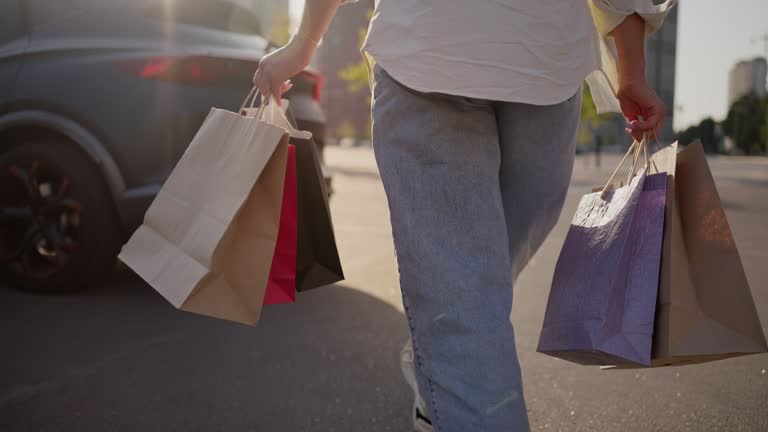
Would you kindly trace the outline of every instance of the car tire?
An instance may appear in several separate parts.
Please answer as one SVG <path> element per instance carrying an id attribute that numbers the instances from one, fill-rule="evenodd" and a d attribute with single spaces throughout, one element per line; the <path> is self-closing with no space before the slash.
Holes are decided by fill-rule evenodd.
<path id="1" fill-rule="evenodd" d="M 116 256 L 120 246 L 120 227 L 114 206 L 103 177 L 95 164 L 74 145 L 66 140 L 47 139 L 21 143 L 0 155 L 0 253 L 0 272 L 15 288 L 37 292 L 57 292 L 83 289 L 103 281 L 115 268 Z"/>

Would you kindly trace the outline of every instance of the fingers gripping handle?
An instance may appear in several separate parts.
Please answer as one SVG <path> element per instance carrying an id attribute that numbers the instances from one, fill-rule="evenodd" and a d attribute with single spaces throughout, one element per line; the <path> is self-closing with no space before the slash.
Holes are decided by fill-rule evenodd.
<path id="1" fill-rule="evenodd" d="M 266 99 L 262 95 L 260 104 L 253 118 L 281 127 L 287 131 L 291 137 L 301 139 L 310 139 L 313 135 L 307 131 L 302 131 L 295 129 L 285 115 L 281 107 L 278 106 L 273 96 Z M 261 96 L 255 85 L 251 90 L 241 106 L 239 113 L 246 116 L 246 106 L 250 100 L 249 110 L 253 109 L 256 99 Z M 288 102 L 283 100 L 284 106 Z"/>
<path id="2" fill-rule="evenodd" d="M 614 179 L 630 155 L 631 153 L 633 156 L 633 163 L 627 178 L 628 183 L 635 174 L 637 167 L 637 162 L 639 158 L 641 149 L 643 151 L 645 163 L 644 166 L 647 166 L 649 161 L 647 151 L 647 143 L 648 133 L 645 133 L 640 142 L 634 141 L 604 186 L 599 197 L 604 198 L 606 192 L 612 183 Z"/>

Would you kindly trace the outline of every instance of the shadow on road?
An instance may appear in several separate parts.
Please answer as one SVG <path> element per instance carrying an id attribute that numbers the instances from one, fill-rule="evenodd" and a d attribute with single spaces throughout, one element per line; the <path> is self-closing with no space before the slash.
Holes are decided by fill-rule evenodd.
<path id="1" fill-rule="evenodd" d="M 399 311 L 358 289 L 337 285 L 299 294 L 297 304 L 267 306 L 259 326 L 254 328 L 177 311 L 143 282 L 125 272 L 103 289 L 66 295 L 44 296 L 21 293 L 0 285 L 0 338 L 4 353 L 0 362 L 0 431 L 173 431 L 367 431 L 408 430 L 409 392 L 399 374 L 398 353 L 408 334 L 405 319 Z"/>

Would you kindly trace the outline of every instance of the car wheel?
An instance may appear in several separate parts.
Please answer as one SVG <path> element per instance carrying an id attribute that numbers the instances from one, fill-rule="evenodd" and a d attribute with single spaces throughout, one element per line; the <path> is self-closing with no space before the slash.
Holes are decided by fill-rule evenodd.
<path id="1" fill-rule="evenodd" d="M 87 287 L 100 281 L 114 269 L 115 258 L 120 245 L 119 227 L 115 211 L 104 181 L 96 166 L 70 143 L 48 140 L 22 143 L 0 155 L 0 271 L 14 286 L 24 290 L 43 292 L 73 290 Z"/>

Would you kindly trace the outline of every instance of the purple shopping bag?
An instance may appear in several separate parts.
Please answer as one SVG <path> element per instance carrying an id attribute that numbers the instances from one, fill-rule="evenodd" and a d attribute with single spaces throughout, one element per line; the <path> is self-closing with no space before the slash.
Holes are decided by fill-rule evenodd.
<path id="1" fill-rule="evenodd" d="M 625 186 L 612 190 L 585 195 L 580 202 L 557 263 L 537 351 L 581 364 L 600 365 L 635 364 L 650 365 L 653 328 L 659 280 L 667 181 L 666 173 L 648 175 L 644 168 L 642 173 L 634 178 Z"/>

